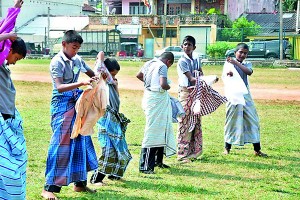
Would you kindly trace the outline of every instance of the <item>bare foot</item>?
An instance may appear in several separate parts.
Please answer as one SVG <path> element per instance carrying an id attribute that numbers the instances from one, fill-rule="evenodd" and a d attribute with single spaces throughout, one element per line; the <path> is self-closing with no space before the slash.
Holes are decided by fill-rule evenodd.
<path id="1" fill-rule="evenodd" d="M 90 188 L 86 186 L 84 187 L 80 187 L 74 186 L 73 190 L 76 192 L 85 192 L 92 193 L 96 193 L 96 190 Z"/>
<path id="2" fill-rule="evenodd" d="M 230 150 L 225 148 L 223 153 L 224 155 L 228 155 L 230 152 Z"/>
<path id="3" fill-rule="evenodd" d="M 41 194 L 41 195 L 44 199 L 51 200 L 58 200 L 58 199 L 54 194 L 53 192 L 49 192 L 45 190 L 43 190 Z"/>
<path id="4" fill-rule="evenodd" d="M 102 182 L 97 182 L 92 184 L 92 185 L 99 186 L 106 186 L 106 184 L 105 183 L 101 181 Z"/>

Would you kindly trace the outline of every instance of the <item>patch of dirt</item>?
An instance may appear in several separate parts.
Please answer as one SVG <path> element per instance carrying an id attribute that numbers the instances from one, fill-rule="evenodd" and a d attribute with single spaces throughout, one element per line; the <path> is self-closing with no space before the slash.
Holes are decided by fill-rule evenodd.
<path id="1" fill-rule="evenodd" d="M 262 88 L 258 86 L 251 86 L 250 84 L 250 90 L 252 95 L 254 99 L 277 100 L 300 101 L 300 91 L 299 89 L 295 89 L 267 88 Z M 124 77 L 120 76 L 118 79 L 120 89 L 137 90 L 143 90 L 143 84 L 141 81 L 134 77 Z M 47 82 L 51 83 L 51 79 L 50 75 L 31 75 L 13 74 L 12 72 L 12 79 L 15 80 L 32 81 Z M 219 81 L 219 82 L 213 85 L 213 88 L 221 94 L 224 95 L 224 92 L 223 85 L 222 81 Z M 171 87 L 170 92 L 175 94 L 176 95 L 178 89 L 177 85 L 179 85 L 175 81 L 171 83 Z"/>

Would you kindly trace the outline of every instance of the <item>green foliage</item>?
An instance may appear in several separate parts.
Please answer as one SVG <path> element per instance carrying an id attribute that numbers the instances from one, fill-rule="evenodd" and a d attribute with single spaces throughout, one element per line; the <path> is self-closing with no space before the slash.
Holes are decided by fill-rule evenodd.
<path id="1" fill-rule="evenodd" d="M 291 12 L 296 10 L 297 8 L 297 0 L 284 0 L 283 3 L 283 11 Z"/>
<path id="2" fill-rule="evenodd" d="M 231 49 L 235 47 L 235 44 L 227 42 L 217 42 L 213 44 L 210 44 L 207 48 L 207 53 L 210 58 L 224 58 L 225 54 L 228 49 Z"/>
<path id="3" fill-rule="evenodd" d="M 241 17 L 239 18 L 233 22 L 232 27 L 233 28 L 229 28 L 223 29 L 221 34 L 225 41 L 245 41 L 245 38 L 248 36 L 252 36 L 257 35 L 260 31 L 261 26 L 254 22 L 255 21 L 250 21 L 250 22 L 245 18 L 247 17 Z"/>
<path id="4" fill-rule="evenodd" d="M 208 15 L 213 14 L 215 14 L 220 15 L 221 13 L 222 12 L 218 9 L 214 8 L 210 8 L 208 11 L 206 8 L 206 11 Z"/>

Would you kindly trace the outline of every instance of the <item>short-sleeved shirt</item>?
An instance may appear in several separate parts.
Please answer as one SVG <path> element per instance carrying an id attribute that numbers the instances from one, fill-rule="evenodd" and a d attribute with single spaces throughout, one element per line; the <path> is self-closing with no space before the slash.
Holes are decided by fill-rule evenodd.
<path id="1" fill-rule="evenodd" d="M 78 81 L 79 76 L 80 72 L 81 72 L 85 73 L 90 68 L 83 60 L 80 56 L 76 55 L 72 58 L 70 59 L 69 60 L 61 50 L 59 53 L 52 58 L 50 65 L 50 71 L 52 79 L 53 84 L 53 88 L 57 90 L 54 78 L 63 78 L 63 84 L 73 83 Z"/>
<path id="2" fill-rule="evenodd" d="M 151 60 L 147 62 L 146 62 L 140 71 L 141 72 L 143 73 L 144 85 L 145 89 L 147 89 L 153 91 L 160 91 L 161 87 L 160 82 L 160 78 L 162 77 L 167 78 L 167 73 L 168 69 L 166 65 L 159 59 L 157 58 L 155 58 Z"/>
<path id="3" fill-rule="evenodd" d="M 0 112 L 3 114 L 14 115 L 15 111 L 15 101 L 16 91 L 10 75 L 11 75 L 11 72 L 4 62 L 0 68 Z"/>
<path id="4" fill-rule="evenodd" d="M 248 85 L 248 75 L 243 72 L 238 66 L 234 65 L 235 68 L 241 77 L 244 82 L 247 87 Z M 241 64 L 243 65 L 252 71 L 253 71 L 252 67 L 252 63 L 248 61 L 246 61 L 244 60 Z"/>
<path id="5" fill-rule="evenodd" d="M 201 66 L 201 61 L 198 55 L 195 53 L 191 54 L 193 55 L 193 59 L 189 58 L 189 57 L 185 52 L 184 54 L 178 61 L 177 65 L 178 81 L 179 86 L 183 87 L 187 87 L 192 85 L 185 74 L 187 72 L 191 72 L 192 76 L 196 77 L 195 76 L 194 71 L 197 70 L 197 71 L 200 70 Z"/>

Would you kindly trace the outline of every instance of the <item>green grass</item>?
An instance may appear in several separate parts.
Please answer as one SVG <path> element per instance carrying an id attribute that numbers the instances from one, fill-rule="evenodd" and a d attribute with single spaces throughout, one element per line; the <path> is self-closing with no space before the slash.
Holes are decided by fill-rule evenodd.
<path id="1" fill-rule="evenodd" d="M 105 179 L 107 186 L 98 188 L 97 194 L 76 193 L 72 192 L 72 185 L 63 188 L 59 195 L 60 199 L 96 200 L 101 199 L 139 199 L 143 200 L 172 199 L 279 199 L 300 199 L 300 158 L 299 141 L 300 127 L 299 123 L 300 115 L 300 101 L 282 101 L 260 100 L 255 101 L 260 120 L 262 150 L 270 155 L 267 159 L 253 156 L 252 145 L 232 149 L 231 154 L 227 156 L 222 155 L 223 147 L 223 132 L 225 116 L 225 106 L 223 105 L 215 112 L 208 116 L 203 117 L 203 129 L 204 153 L 198 161 L 187 164 L 179 164 L 176 160 L 176 156 L 165 158 L 165 162 L 173 168 L 169 169 L 156 169 L 156 175 L 146 175 L 138 173 L 138 164 L 145 120 L 141 107 L 142 91 L 121 90 L 121 111 L 131 119 L 126 136 L 133 158 L 125 174 L 123 181 L 115 182 Z M 52 85 L 47 83 L 15 81 L 17 92 L 17 106 L 24 120 L 24 130 L 29 156 L 27 174 L 27 200 L 33 200 L 40 199 L 40 194 L 45 180 L 44 175 L 48 146 L 51 135 L 49 107 L 50 103 Z M 294 88 L 299 89 L 299 72 L 281 69 L 257 68 L 251 80 L 252 84 L 262 85 L 268 88 Z M 36 73 L 47 73 L 49 63 L 25 60 L 12 68 L 13 73 L 26 73 L 29 68 Z M 121 62 L 122 69 L 119 76 L 134 76 L 142 63 L 136 62 Z M 205 74 L 221 74 L 222 67 L 218 66 L 205 66 L 204 70 Z M 170 72 L 172 81 L 176 78 L 176 68 L 174 64 Z M 99 155 L 99 146 L 95 134 L 92 139 Z M 278 73 L 283 77 L 276 80 Z M 177 124 L 173 125 L 176 134 Z M 93 61 L 87 62 L 92 65 Z"/>

